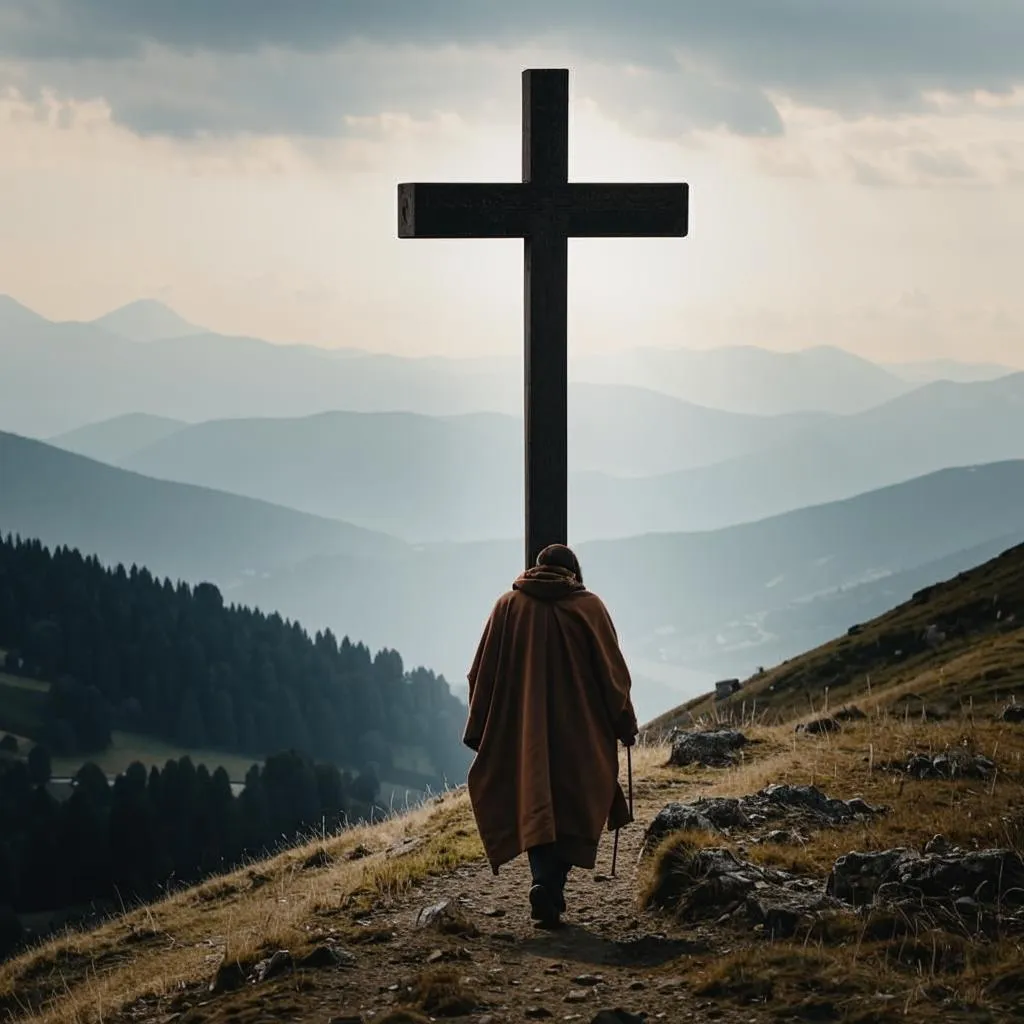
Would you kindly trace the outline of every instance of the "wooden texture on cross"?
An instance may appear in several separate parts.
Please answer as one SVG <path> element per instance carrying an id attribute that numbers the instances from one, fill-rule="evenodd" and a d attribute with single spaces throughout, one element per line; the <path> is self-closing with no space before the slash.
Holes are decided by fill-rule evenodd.
<path id="1" fill-rule="evenodd" d="M 398 234 L 400 238 L 524 238 L 525 565 L 532 566 L 538 552 L 549 543 L 568 542 L 567 373 L 567 290 L 569 237 L 649 237 L 686 236 L 688 228 L 688 186 L 684 184 L 616 184 L 568 182 L 568 69 L 524 70 L 522 82 L 522 183 L 404 184 L 398 185 Z"/>

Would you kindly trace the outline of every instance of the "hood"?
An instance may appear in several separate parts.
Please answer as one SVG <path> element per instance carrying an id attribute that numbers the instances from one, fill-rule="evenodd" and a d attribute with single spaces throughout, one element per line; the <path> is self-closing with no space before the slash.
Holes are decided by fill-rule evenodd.
<path id="1" fill-rule="evenodd" d="M 586 589 L 578 580 L 571 571 L 559 567 L 539 566 L 525 571 L 513 582 L 512 589 L 542 600 L 556 601 Z"/>

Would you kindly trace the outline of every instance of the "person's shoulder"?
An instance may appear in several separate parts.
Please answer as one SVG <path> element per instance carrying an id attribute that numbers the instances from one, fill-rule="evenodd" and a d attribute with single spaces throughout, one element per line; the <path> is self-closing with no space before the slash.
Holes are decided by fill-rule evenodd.
<path id="1" fill-rule="evenodd" d="M 517 590 L 509 589 L 502 593 L 496 600 L 493 607 L 492 614 L 496 614 L 501 612 L 517 600 L 521 596 Z"/>
<path id="2" fill-rule="evenodd" d="M 588 615 L 607 616 L 607 609 L 603 601 L 595 592 L 588 590 L 581 590 L 572 595 L 572 606 L 581 614 Z"/>

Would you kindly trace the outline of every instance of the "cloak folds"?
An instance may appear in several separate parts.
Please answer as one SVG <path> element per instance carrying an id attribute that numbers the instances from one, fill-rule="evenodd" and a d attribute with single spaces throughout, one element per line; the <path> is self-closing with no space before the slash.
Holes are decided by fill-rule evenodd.
<path id="1" fill-rule="evenodd" d="M 469 795 L 485 851 L 493 871 L 535 845 L 557 843 L 561 856 L 576 867 L 593 868 L 601 833 L 628 824 L 629 813 L 619 782 L 617 741 L 632 741 L 638 730 L 630 695 L 631 679 L 610 617 L 600 597 L 590 592 L 567 570 L 545 566 L 527 570 L 496 603 L 486 624 L 469 675 L 469 714 L 463 742 L 477 753 L 468 777 Z"/>

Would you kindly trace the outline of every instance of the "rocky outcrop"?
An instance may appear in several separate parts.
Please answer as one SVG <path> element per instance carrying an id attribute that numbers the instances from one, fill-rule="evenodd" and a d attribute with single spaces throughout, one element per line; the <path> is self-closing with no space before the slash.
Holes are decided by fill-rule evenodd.
<path id="1" fill-rule="evenodd" d="M 959 778 L 990 779 L 996 772 L 996 763 L 982 754 L 974 754 L 961 750 L 954 750 L 935 755 L 914 754 L 905 759 L 881 766 L 884 770 L 896 772 L 917 779 L 954 779 Z"/>
<path id="2" fill-rule="evenodd" d="M 846 801 L 830 798 L 815 786 L 776 784 L 743 798 L 702 797 L 687 803 L 674 802 L 667 805 L 657 814 L 647 829 L 643 849 L 648 853 L 667 836 L 675 832 L 690 830 L 731 834 L 738 829 L 748 832 L 756 839 L 780 830 L 762 827 L 784 822 L 790 829 L 832 827 L 870 818 L 886 812 L 885 808 L 873 806 L 858 798 Z"/>
<path id="3" fill-rule="evenodd" d="M 826 883 L 826 894 L 849 905 L 862 906 L 873 903 L 893 906 L 908 914 L 924 915 L 970 931 L 981 931 L 997 920 L 1001 927 L 1024 926 L 1024 861 L 1017 852 L 1006 849 L 968 851 L 950 846 L 939 836 L 928 844 L 925 854 L 912 849 L 898 848 L 877 852 L 850 852 L 836 861 Z"/>
<path id="4" fill-rule="evenodd" d="M 693 765 L 709 767 L 727 767 L 736 761 L 736 752 L 748 743 L 747 736 L 736 730 L 678 732 L 673 735 L 669 764 L 678 767 Z"/>
<path id="5" fill-rule="evenodd" d="M 664 858 L 658 866 L 650 897 L 650 904 L 663 909 L 670 909 L 682 920 L 689 922 L 713 921 L 722 924 L 730 922 L 753 928 L 771 937 L 780 938 L 793 936 L 803 923 L 809 924 L 819 912 L 837 909 L 841 904 L 823 892 L 819 882 L 750 863 L 725 848 L 678 849 Z"/>

